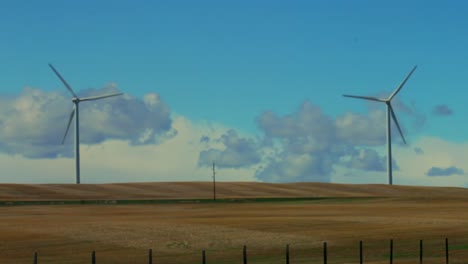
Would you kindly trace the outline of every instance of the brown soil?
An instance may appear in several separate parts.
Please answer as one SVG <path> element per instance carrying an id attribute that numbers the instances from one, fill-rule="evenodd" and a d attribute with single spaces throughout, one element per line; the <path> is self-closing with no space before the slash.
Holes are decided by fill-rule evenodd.
<path id="1" fill-rule="evenodd" d="M 11 200 L 55 200 L 110 199 L 162 199 L 195 198 L 211 198 L 213 194 L 213 186 L 211 182 L 162 182 L 158 183 L 127 183 L 103 184 L 0 184 L 0 201 Z M 216 187 L 217 197 L 221 198 L 232 197 L 353 197 L 366 196 L 405 197 L 409 196 L 434 197 L 453 197 L 468 196 L 468 189 L 451 187 L 429 187 L 368 184 L 370 185 L 354 184 L 306 183 L 287 183 L 283 184 L 251 182 L 217 182 Z"/>
<path id="2" fill-rule="evenodd" d="M 148 249 L 153 248 L 154 263 L 201 263 L 201 251 L 206 250 L 208 263 L 225 264 L 242 263 L 242 247 L 247 244 L 249 264 L 284 264 L 284 252 L 286 244 L 290 243 L 291 263 L 322 263 L 322 242 L 327 241 L 329 257 L 327 263 L 359 263 L 358 242 L 363 239 L 365 263 L 388 263 L 389 240 L 394 239 L 395 263 L 418 263 L 419 240 L 424 239 L 424 263 L 444 263 L 445 238 L 449 237 L 450 249 L 450 263 L 468 263 L 468 190 L 463 188 L 449 188 L 311 183 L 277 184 L 253 183 L 217 183 L 218 197 L 293 197 L 326 196 L 341 197 L 374 196 L 374 199 L 351 199 L 279 202 L 243 203 L 159 204 L 143 205 L 83 205 L 5 206 L 0 209 L 0 263 L 31 263 L 35 251 L 39 253 L 39 263 L 90 263 L 92 250 L 97 252 L 97 263 L 148 263 Z M 141 183 L 89 185 L 32 185 L 0 184 L 0 200 L 132 199 L 187 198 L 211 198 L 211 183 L 201 182 L 183 183 Z"/>

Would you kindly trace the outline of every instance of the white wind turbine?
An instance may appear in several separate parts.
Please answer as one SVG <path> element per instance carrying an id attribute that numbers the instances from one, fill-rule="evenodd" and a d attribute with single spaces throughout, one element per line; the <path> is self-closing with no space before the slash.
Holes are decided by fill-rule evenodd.
<path id="1" fill-rule="evenodd" d="M 388 151 L 387 160 L 387 164 L 388 180 L 390 185 L 394 184 L 393 183 L 392 174 L 392 163 L 391 140 L 391 118 L 393 119 L 405 144 L 407 143 L 404 137 L 401 129 L 394 112 L 391 103 L 391 101 L 402 88 L 417 67 L 418 66 L 414 66 L 413 68 L 406 77 L 403 81 L 390 96 L 386 99 L 382 99 L 373 97 L 363 96 L 347 95 L 343 95 L 344 97 L 348 97 L 361 99 L 374 101 L 381 102 L 385 103 L 387 107 L 387 145 Z"/>
<path id="2" fill-rule="evenodd" d="M 72 120 L 76 113 L 75 124 L 75 147 L 76 169 L 76 183 L 79 184 L 80 182 L 80 161 L 79 142 L 80 144 L 79 137 L 79 104 L 80 102 L 96 100 L 120 95 L 124 93 L 108 94 L 109 95 L 96 96 L 81 98 L 78 97 L 66 81 L 62 77 L 54 67 L 50 63 L 49 66 L 55 73 L 58 77 L 63 83 L 73 96 L 72 101 L 74 104 L 74 108 L 71 113 L 69 119 L 65 134 L 62 140 L 62 144 L 63 144 L 68 133 Z"/>

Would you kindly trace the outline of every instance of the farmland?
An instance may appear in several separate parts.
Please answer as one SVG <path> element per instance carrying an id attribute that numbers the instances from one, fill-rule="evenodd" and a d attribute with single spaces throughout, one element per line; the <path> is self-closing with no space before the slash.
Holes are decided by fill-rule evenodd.
<path id="1" fill-rule="evenodd" d="M 449 237 L 452 263 L 465 263 L 468 258 L 468 190 L 463 188 L 449 188 L 373 185 L 356 185 L 313 183 L 280 184 L 219 182 L 217 188 L 218 202 L 209 202 L 212 195 L 211 184 L 206 182 L 181 182 L 177 183 L 149 183 L 82 185 L 51 184 L 43 185 L 0 184 L 0 202 L 43 201 L 43 205 L 2 206 L 0 213 L 0 230 L 2 237 L 0 244 L 0 263 L 31 263 L 33 253 L 38 251 L 40 263 L 89 263 L 91 251 L 97 251 L 97 263 L 147 263 L 148 249 L 152 248 L 156 263 L 200 263 L 202 249 L 206 250 L 208 263 L 228 264 L 241 263 L 243 244 L 248 246 L 249 263 L 267 264 L 284 263 L 284 247 L 289 243 L 291 250 L 291 263 L 318 263 L 321 259 L 323 241 L 328 241 L 329 263 L 358 263 L 358 242 L 363 239 L 365 263 L 387 263 L 389 239 L 394 239 L 395 263 L 416 263 L 421 238 L 424 242 L 424 263 L 442 263 L 444 250 L 444 238 Z M 89 204 L 84 203 L 47 205 L 47 201 L 91 201 L 154 201 L 150 203 L 111 203 Z M 281 197 L 285 199 L 248 200 L 257 197 L 268 198 Z M 299 196 L 305 199 L 288 199 Z"/>

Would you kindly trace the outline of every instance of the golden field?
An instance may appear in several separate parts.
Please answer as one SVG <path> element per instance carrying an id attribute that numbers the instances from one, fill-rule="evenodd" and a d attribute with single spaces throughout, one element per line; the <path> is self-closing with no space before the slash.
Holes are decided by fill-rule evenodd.
<path id="1" fill-rule="evenodd" d="M 148 263 L 148 249 L 153 249 L 153 263 L 177 264 L 188 263 L 201 263 L 201 251 L 206 249 L 207 263 L 232 264 L 242 263 L 242 246 L 247 245 L 249 263 L 268 264 L 285 263 L 285 245 L 290 244 L 291 263 L 322 263 L 322 242 L 328 241 L 328 263 L 359 263 L 358 247 L 359 239 L 364 241 L 364 263 L 388 263 L 389 240 L 394 239 L 394 263 L 418 263 L 420 238 L 424 241 L 424 263 L 445 263 L 445 237 L 449 238 L 450 252 L 450 263 L 468 263 L 468 189 L 462 188 L 312 183 L 277 184 L 242 182 L 218 182 L 217 186 L 217 198 L 292 197 L 336 197 L 332 199 L 266 201 L 260 202 L 220 202 L 133 204 L 93 204 L 2 206 L 0 213 L 0 263 L 32 263 L 34 251 L 39 253 L 39 263 L 91 263 L 91 251 L 96 250 L 97 263 Z M 40 185 L 0 184 L 0 201 L 69 200 L 212 199 L 212 182 L 175 182 L 170 183 L 75 184 L 46 184 Z"/>

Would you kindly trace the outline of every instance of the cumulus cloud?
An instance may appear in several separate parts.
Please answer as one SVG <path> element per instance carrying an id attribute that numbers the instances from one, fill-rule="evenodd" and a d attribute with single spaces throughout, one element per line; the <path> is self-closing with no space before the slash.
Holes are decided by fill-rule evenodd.
<path id="1" fill-rule="evenodd" d="M 385 111 L 379 110 L 373 110 L 367 115 L 348 112 L 341 116 L 337 117 L 335 122 L 337 135 L 338 139 L 343 142 L 349 144 L 372 146 L 384 145 L 386 141 L 386 115 Z M 394 131 L 392 132 L 396 135 Z"/>
<path id="2" fill-rule="evenodd" d="M 436 116 L 449 116 L 453 114 L 453 112 L 448 106 L 444 104 L 440 104 L 433 107 L 432 114 Z"/>
<path id="3" fill-rule="evenodd" d="M 69 157 L 73 155 L 73 149 L 69 146 L 73 141 L 74 122 L 73 122 L 65 145 L 60 145 L 73 105 L 70 98 L 63 92 L 45 92 L 39 89 L 29 87 L 22 90 L 21 94 L 16 97 L 9 97 L 1 96 L 0 115 L 0 151 L 10 154 L 18 154 L 30 158 L 44 158 Z M 127 140 L 133 144 L 148 144 L 157 143 L 175 135 L 176 131 L 171 126 L 172 122 L 169 108 L 161 99 L 157 93 L 145 94 L 144 101 L 127 94 L 123 96 L 108 98 L 96 101 L 88 101 L 80 104 L 80 142 L 84 144 L 97 144 L 109 139 L 118 139 Z M 111 84 L 99 89 L 89 89 L 78 93 L 80 97 L 100 95 L 119 92 L 115 84 Z"/>
<path id="4" fill-rule="evenodd" d="M 419 147 L 415 147 L 414 150 L 415 153 L 419 155 L 425 154 L 424 153 L 423 149 Z"/>
<path id="5" fill-rule="evenodd" d="M 211 148 L 200 152 L 199 164 L 206 166 L 211 164 L 215 160 L 218 167 L 237 168 L 250 166 L 258 163 L 261 159 L 257 144 L 253 139 L 240 137 L 236 131 L 231 129 L 215 140 L 223 145 L 224 149 L 217 149 Z M 209 138 L 205 135 L 201 137 L 200 142 L 209 142 Z"/>
<path id="6" fill-rule="evenodd" d="M 415 155 L 414 148 L 402 148 L 398 146 L 394 148 L 394 156 L 398 158 L 399 165 L 403 170 L 395 173 L 394 180 L 395 184 L 427 185 L 444 186 L 463 186 L 468 180 L 466 175 L 453 174 L 452 176 L 438 177 L 428 176 L 427 174 L 430 168 L 434 167 L 441 168 L 449 168 L 453 166 L 460 169 L 467 171 L 466 162 L 466 157 L 468 154 L 468 142 L 453 142 L 436 137 L 422 136 L 415 139 L 414 145 L 419 147 L 424 150 L 424 155 Z"/>
<path id="7" fill-rule="evenodd" d="M 64 109 L 67 109 L 67 104 L 63 99 L 63 95 L 55 92 L 47 93 L 37 89 L 29 88 L 25 88 L 19 96 L 15 98 L 8 98 L 2 97 L 2 103 L 0 106 L 0 151 L 11 154 L 21 154 L 30 157 L 56 157 L 60 154 L 69 155 L 70 153 L 64 147 L 60 145 L 60 140 L 65 130 L 67 116 L 63 115 Z"/>
<path id="8" fill-rule="evenodd" d="M 298 110 L 290 114 L 280 116 L 272 111 L 267 111 L 260 115 L 256 120 L 258 126 L 265 136 L 264 142 L 273 141 L 276 148 L 276 154 L 271 158 L 265 161 L 256 173 L 258 179 L 266 181 L 330 181 L 330 177 L 335 174 L 338 168 L 345 168 L 373 172 L 386 172 L 386 156 L 374 149 L 386 146 L 386 110 L 384 104 L 369 103 L 367 113 L 361 114 L 348 112 L 333 118 L 325 114 L 320 108 L 309 101 L 305 101 Z M 414 103 L 408 105 L 396 98 L 392 102 L 396 112 L 404 113 L 399 119 L 400 124 L 405 132 L 405 124 L 402 120 L 408 121 L 417 129 L 421 128 L 425 121 L 425 115 L 418 110 Z M 391 129 L 394 142 L 401 142 L 397 129 Z M 393 158 L 392 163 L 395 172 L 401 168 Z"/>
<path id="9" fill-rule="evenodd" d="M 410 123 L 412 128 L 416 130 L 421 130 L 424 126 L 427 119 L 426 114 L 419 109 L 415 101 L 411 101 L 408 103 L 404 102 L 398 94 L 397 96 L 392 99 L 391 103 L 393 108 L 397 115 L 398 120 L 401 124 L 401 118 L 399 113 L 403 113 Z M 370 101 L 366 101 L 369 113 L 376 111 L 381 111 L 386 119 L 386 109 L 384 104 L 376 102 Z M 390 94 L 391 93 L 382 91 L 374 95 L 374 96 L 378 98 L 387 99 Z M 402 129 L 405 134 L 405 126 L 403 126 Z M 393 129 L 392 134 L 397 131 Z"/>
<path id="10" fill-rule="evenodd" d="M 80 126 L 83 124 L 82 143 L 93 144 L 101 142 L 105 139 L 126 139 L 130 140 L 132 144 L 153 144 L 161 141 L 160 137 L 165 139 L 174 135 L 177 132 L 171 128 L 172 121 L 170 115 L 170 109 L 157 93 L 149 93 L 143 96 L 143 100 L 139 99 L 128 94 L 124 96 L 111 98 L 95 101 L 85 102 L 80 105 L 80 115 L 82 112 L 83 121 L 80 120 Z M 93 96 L 119 92 L 115 85 L 109 85 L 100 89 L 91 89 L 84 91 L 83 96 Z"/>
<path id="11" fill-rule="evenodd" d="M 427 171 L 426 175 L 429 176 L 443 176 L 460 175 L 464 175 L 464 170 L 456 167 L 454 166 L 452 166 L 450 167 L 443 168 L 439 167 L 432 167 Z"/>
<path id="12" fill-rule="evenodd" d="M 331 118 L 325 115 L 319 107 L 314 105 L 310 101 L 306 101 L 300 106 L 298 111 L 292 114 L 281 117 L 276 115 L 273 111 L 266 111 L 257 118 L 257 123 L 266 136 L 280 138 L 290 139 L 300 137 L 306 137 L 312 134 L 318 139 L 326 139 L 334 136 L 327 132 L 333 131 L 333 122 Z"/>
<path id="13" fill-rule="evenodd" d="M 82 183 L 142 182 L 175 181 L 208 181 L 212 179 L 212 172 L 210 167 L 198 167 L 198 153 L 207 147 L 198 140 L 203 134 L 211 138 L 218 138 L 228 129 L 218 124 L 213 130 L 203 123 L 194 123 L 181 116 L 173 116 L 172 127 L 179 132 L 173 137 L 162 142 L 158 145 L 146 144 L 132 145 L 128 140 L 112 139 L 90 145 L 82 144 L 81 161 L 81 177 Z M 31 159 L 20 155 L 10 155 L 0 152 L 0 166 L 2 170 L 0 181 L 6 183 L 75 183 L 74 158 L 58 158 L 54 159 L 42 158 Z M 249 168 L 217 168 L 217 181 L 256 181 L 253 170 Z"/>
<path id="14" fill-rule="evenodd" d="M 341 153 L 346 151 L 346 146 L 334 143 L 336 136 L 333 119 L 323 114 L 319 107 L 312 105 L 308 100 L 301 105 L 297 111 L 292 114 L 280 116 L 271 111 L 266 111 L 257 118 L 257 124 L 265 136 L 276 142 L 280 146 L 275 157 L 271 158 L 267 164 L 257 172 L 256 177 L 261 180 L 266 181 L 327 181 L 334 164 Z"/>
<path id="15" fill-rule="evenodd" d="M 149 93 L 140 99 L 127 94 L 94 102 L 82 102 L 80 109 L 83 174 L 99 174 L 100 182 L 132 181 L 132 175 L 145 175 L 134 179 L 138 181 L 204 179 L 209 172 L 207 167 L 214 159 L 220 169 L 220 179 L 239 180 L 244 179 L 277 182 L 306 181 L 318 181 L 327 182 L 338 178 L 336 173 L 362 175 L 370 174 L 366 180 L 386 172 L 385 141 L 385 108 L 369 108 L 366 114 L 345 113 L 335 118 L 325 114 L 320 108 L 309 101 L 303 102 L 296 111 L 285 115 L 280 115 L 272 111 L 263 112 L 255 119 L 262 135 L 257 136 L 242 134 L 234 129 L 215 127 L 205 124 L 201 127 L 190 128 L 190 121 L 180 118 L 175 122 L 168 107 L 157 93 Z M 66 166 L 67 171 L 73 172 L 73 124 L 65 145 L 60 144 L 72 106 L 67 92 L 46 92 L 32 88 L 25 88 L 19 96 L 0 96 L 0 164 L 4 169 L 13 164 L 40 164 L 37 168 L 50 168 L 55 160 L 61 164 L 54 177 L 60 178 Z M 464 160 L 454 161 L 465 156 L 463 151 L 450 157 L 433 158 L 435 154 L 440 155 L 453 152 L 430 149 L 427 144 L 418 144 L 418 148 L 409 148 L 406 156 L 398 153 L 402 148 L 395 147 L 394 156 L 399 160 L 398 164 L 393 160 L 395 171 L 400 167 L 400 173 L 422 175 L 436 183 L 437 177 L 427 177 L 425 173 L 434 175 L 434 170 L 427 172 L 428 167 L 448 170 L 456 177 L 460 177 Z M 113 83 L 100 89 L 90 89 L 80 92 L 80 96 L 100 95 L 119 91 Z M 411 114 L 414 109 L 410 106 L 401 108 L 400 112 Z M 423 151 L 425 155 L 413 155 Z M 447 166 L 453 164 L 455 170 Z M 395 183 L 399 179 L 395 173 Z M 413 169 L 417 165 L 423 168 Z"/>
<path id="16" fill-rule="evenodd" d="M 386 171 L 386 157 L 380 157 L 376 150 L 370 149 L 360 149 L 354 151 L 353 155 L 345 157 L 344 158 L 341 164 L 345 166 L 345 167 L 363 170 L 374 171 Z M 398 168 L 392 167 L 396 170 Z"/>
<path id="17" fill-rule="evenodd" d="M 386 156 L 380 156 L 376 151 L 369 148 L 357 149 L 361 147 L 373 147 L 385 144 L 385 122 L 381 122 L 385 114 L 380 110 L 373 110 L 366 115 L 347 113 L 334 119 L 324 114 L 320 108 L 306 100 L 296 112 L 283 116 L 279 116 L 271 111 L 266 111 L 257 118 L 257 123 L 265 136 L 276 143 L 277 148 L 276 155 L 268 160 L 257 172 L 256 177 L 261 180 L 268 181 L 329 181 L 337 166 L 373 171 L 384 171 L 386 167 Z M 393 161 L 394 167 L 398 169 L 397 164 Z"/>
<path id="18" fill-rule="evenodd" d="M 357 145 L 374 146 L 385 144 L 386 140 L 386 126 L 387 112 L 385 104 L 371 101 L 365 101 L 368 111 L 364 114 L 349 112 L 337 117 L 335 121 L 339 135 L 344 140 Z M 407 104 L 402 101 L 398 96 L 392 99 L 392 105 L 404 135 L 407 134 L 407 126 L 404 124 L 410 122 L 412 129 L 418 130 L 422 129 L 426 121 L 426 115 L 419 110 L 414 102 Z M 403 142 L 394 122 L 392 120 L 391 127 L 392 139 L 393 143 L 401 143 Z M 374 96 L 378 98 L 388 98 L 388 93 L 381 92 Z"/>
<path id="19" fill-rule="evenodd" d="M 336 118 L 331 118 L 318 107 L 307 101 L 291 114 L 280 115 L 272 111 L 267 111 L 257 117 L 257 123 L 262 135 L 244 134 L 221 125 L 201 122 L 196 123 L 179 116 L 171 116 L 169 108 L 157 94 L 151 93 L 140 99 L 127 94 L 97 102 L 86 102 L 80 105 L 82 136 L 82 180 L 87 183 L 110 182 L 211 180 L 210 164 L 214 158 L 219 166 L 217 177 L 220 181 L 268 181 L 275 182 L 308 181 L 364 183 L 386 183 L 386 172 L 385 123 L 381 119 L 385 109 L 370 109 L 367 114 L 344 113 Z M 4 173 L 0 177 L 0 181 L 22 183 L 74 182 L 73 141 L 73 128 L 65 146 L 60 145 L 72 104 L 66 92 L 48 92 L 26 87 L 19 96 L 0 96 L 0 165 Z M 452 143 L 436 138 L 423 137 L 414 141 L 415 148 L 403 148 L 396 145 L 393 153 L 399 164 L 394 161 L 394 183 L 399 184 L 451 186 L 464 186 L 468 183 L 464 174 L 468 147 L 466 143 Z M 109 85 L 103 88 L 83 91 L 79 96 L 87 96 L 118 92 L 116 85 Z M 428 176 L 441 174 L 450 175 L 443 177 Z M 423 150 L 425 155 L 415 155 Z"/>
<path id="20" fill-rule="evenodd" d="M 415 101 L 411 101 L 410 104 L 407 104 L 402 101 L 399 97 L 395 97 L 392 101 L 392 105 L 395 111 L 400 111 L 406 115 L 411 123 L 413 129 L 419 131 L 423 128 L 426 123 L 427 118 L 425 113 L 420 110 L 417 105 Z M 403 126 L 403 130 L 404 132 L 404 128 Z"/>
<path id="21" fill-rule="evenodd" d="M 322 182 L 329 182 L 329 174 L 332 168 L 333 161 L 328 159 L 331 157 L 323 157 L 307 153 L 298 154 L 300 153 L 292 154 L 284 150 L 277 158 L 270 161 L 267 166 L 260 168 L 257 172 L 255 177 L 262 181 L 277 182 L 313 181 Z"/>
<path id="22" fill-rule="evenodd" d="M 207 143 L 211 142 L 210 141 L 210 138 L 208 136 L 204 135 L 200 138 L 200 142 Z"/>

